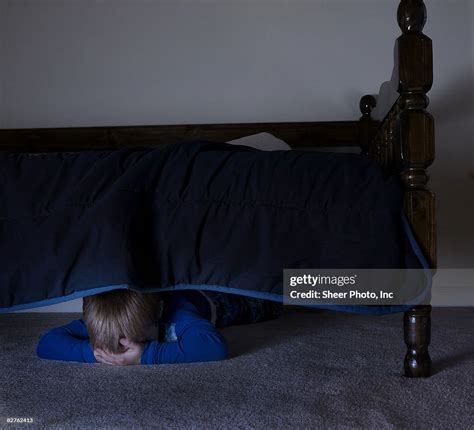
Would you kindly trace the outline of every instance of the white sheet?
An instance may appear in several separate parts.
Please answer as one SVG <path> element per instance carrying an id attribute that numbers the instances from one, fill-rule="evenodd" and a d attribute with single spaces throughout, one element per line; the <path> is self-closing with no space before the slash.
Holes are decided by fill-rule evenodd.
<path id="1" fill-rule="evenodd" d="M 265 151 L 284 150 L 291 150 L 290 146 L 282 140 L 276 137 L 269 133 L 264 132 L 256 134 L 247 136 L 244 137 L 226 142 L 230 144 L 249 146 L 257 149 Z"/>

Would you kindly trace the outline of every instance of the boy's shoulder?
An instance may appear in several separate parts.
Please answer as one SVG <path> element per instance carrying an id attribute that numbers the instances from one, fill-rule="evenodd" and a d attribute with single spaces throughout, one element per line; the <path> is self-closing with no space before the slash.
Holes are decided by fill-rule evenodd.
<path id="1" fill-rule="evenodd" d="M 64 325 L 60 326 L 63 328 L 68 329 L 80 329 L 84 327 L 86 327 L 86 325 L 83 319 L 83 315 L 81 313 L 81 316 L 77 318 L 72 320 L 68 323 Z"/>
<path id="2" fill-rule="evenodd" d="M 70 326 L 71 324 L 74 328 L 75 329 L 82 332 L 83 334 L 88 335 L 87 328 L 87 327 L 82 315 L 82 317 L 81 318 L 71 321 Z"/>
<path id="3" fill-rule="evenodd" d="M 208 319 L 210 314 L 210 309 L 208 301 L 204 297 L 198 290 L 179 290 L 177 291 L 167 292 L 164 298 L 164 304 L 163 319 L 174 317 L 175 318 L 191 313 L 196 314 L 201 318 Z"/>
<path id="4" fill-rule="evenodd" d="M 75 319 L 64 325 L 58 326 L 51 329 L 48 333 L 59 335 L 64 335 L 73 336 L 77 338 L 86 339 L 89 337 L 85 323 L 82 316 L 79 319 Z"/>

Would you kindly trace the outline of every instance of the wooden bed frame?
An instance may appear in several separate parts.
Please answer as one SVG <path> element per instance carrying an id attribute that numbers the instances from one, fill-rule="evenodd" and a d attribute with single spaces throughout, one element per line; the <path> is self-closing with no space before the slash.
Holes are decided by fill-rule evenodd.
<path id="1" fill-rule="evenodd" d="M 405 188 L 404 208 L 413 230 L 432 268 L 436 268 L 436 225 L 434 196 L 427 187 L 429 177 L 425 169 L 434 161 L 434 119 L 426 110 L 429 100 L 426 94 L 431 89 L 433 78 L 432 40 L 422 33 L 426 20 L 426 8 L 423 0 L 400 0 L 397 16 L 402 35 L 395 41 L 395 62 L 391 80 L 383 84 L 377 97 L 369 95 L 362 97 L 360 104 L 362 115 L 359 121 L 323 122 L 227 124 L 154 126 L 18 129 L 0 129 L 0 151 L 19 152 L 42 152 L 98 150 L 111 150 L 126 146 L 154 146 L 166 143 L 197 139 L 222 142 L 261 132 L 268 132 L 282 139 L 294 148 L 353 146 L 360 146 L 363 153 L 374 158 L 389 170 L 400 174 Z M 417 306 L 404 314 L 404 333 L 407 352 L 404 363 L 405 375 L 411 377 L 425 377 L 431 374 L 431 361 L 428 351 L 431 329 L 430 306 Z"/>

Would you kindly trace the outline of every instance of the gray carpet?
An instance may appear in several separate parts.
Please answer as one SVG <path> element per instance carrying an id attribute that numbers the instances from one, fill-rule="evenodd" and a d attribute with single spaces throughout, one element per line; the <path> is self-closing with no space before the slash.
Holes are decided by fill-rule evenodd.
<path id="1" fill-rule="evenodd" d="M 325 312 L 298 312 L 290 310 L 278 320 L 251 325 L 230 327 L 222 331 L 232 347 L 232 358 L 222 362 L 151 366 L 115 366 L 42 360 L 35 356 L 35 347 L 39 336 L 48 329 L 79 318 L 80 314 L 43 314 L 25 313 L 0 315 L 1 364 L 0 375 L 0 428 L 82 428 L 245 429 L 416 428 L 463 429 L 474 428 L 473 404 L 474 338 L 472 327 L 473 309 L 434 309 L 431 351 L 436 373 L 430 378 L 414 380 L 402 377 L 401 366 L 405 350 L 402 335 L 401 315 L 371 317 Z M 6 417 L 32 417 L 33 424 L 7 424 Z"/>

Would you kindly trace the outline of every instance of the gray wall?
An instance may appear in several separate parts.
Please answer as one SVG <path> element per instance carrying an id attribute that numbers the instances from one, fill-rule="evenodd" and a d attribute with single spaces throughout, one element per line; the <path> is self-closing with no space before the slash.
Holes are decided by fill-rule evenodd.
<path id="1" fill-rule="evenodd" d="M 359 117 L 358 105 L 361 94 L 377 92 L 380 84 L 390 78 L 393 65 L 393 43 L 400 32 L 395 21 L 397 0 L 345 1 L 329 0 L 206 0 L 104 1 L 0 0 L 0 126 L 4 128 L 198 123 L 328 120 L 353 120 Z M 430 109 L 436 119 L 437 159 L 431 170 L 431 186 L 437 195 L 439 230 L 439 268 L 473 268 L 474 258 L 474 149 L 474 100 L 474 8 L 472 0 L 427 0 L 429 19 L 424 31 L 434 40 L 435 83 L 430 95 Z M 81 299 L 33 311 L 80 311 Z"/>

